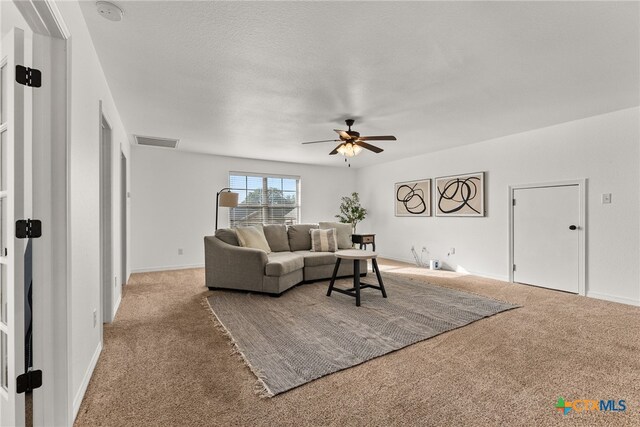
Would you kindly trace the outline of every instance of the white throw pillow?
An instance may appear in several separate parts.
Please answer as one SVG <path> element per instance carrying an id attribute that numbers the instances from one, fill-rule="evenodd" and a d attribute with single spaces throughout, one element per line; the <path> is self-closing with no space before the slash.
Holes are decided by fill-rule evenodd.
<path id="1" fill-rule="evenodd" d="M 311 229 L 310 231 L 312 244 L 311 245 L 311 251 L 318 252 L 334 252 L 337 250 L 336 229 L 335 228 L 323 230 L 317 229 Z"/>
<path id="2" fill-rule="evenodd" d="M 238 240 L 241 247 L 245 247 L 259 249 L 265 251 L 267 254 L 272 252 L 270 247 L 266 239 L 262 226 L 246 226 L 244 227 L 238 227 L 235 229 Z"/>
<path id="3" fill-rule="evenodd" d="M 336 229 L 336 238 L 338 246 L 338 249 L 349 249 L 353 248 L 352 237 L 352 228 L 351 224 L 346 223 L 332 222 L 319 222 L 319 229 Z"/>

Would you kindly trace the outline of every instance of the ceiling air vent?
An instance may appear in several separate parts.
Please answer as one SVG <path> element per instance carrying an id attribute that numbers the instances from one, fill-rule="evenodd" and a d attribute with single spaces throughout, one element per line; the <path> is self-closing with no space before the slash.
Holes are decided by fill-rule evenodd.
<path id="1" fill-rule="evenodd" d="M 157 147 L 172 148 L 176 148 L 179 141 L 178 139 L 173 139 L 153 137 L 134 135 L 135 140 L 138 145 L 151 146 Z"/>

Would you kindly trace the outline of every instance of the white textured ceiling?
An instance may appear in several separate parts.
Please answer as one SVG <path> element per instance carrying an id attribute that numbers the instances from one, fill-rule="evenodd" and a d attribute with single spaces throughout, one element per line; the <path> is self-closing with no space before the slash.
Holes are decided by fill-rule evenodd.
<path id="1" fill-rule="evenodd" d="M 180 150 L 244 157 L 321 164 L 343 165 L 341 156 L 328 156 L 335 144 L 300 145 L 302 141 L 334 138 L 333 128 L 344 128 L 344 118 L 356 118 L 354 129 L 365 135 L 395 134 L 399 141 L 376 143 L 386 151 L 380 154 L 365 152 L 352 161 L 353 168 L 475 142 L 639 105 L 639 3 L 633 2 L 147 2 L 115 2 L 126 11 L 123 22 L 110 22 L 99 16 L 92 1 L 80 3 L 101 62 L 128 133 L 180 139 Z"/>

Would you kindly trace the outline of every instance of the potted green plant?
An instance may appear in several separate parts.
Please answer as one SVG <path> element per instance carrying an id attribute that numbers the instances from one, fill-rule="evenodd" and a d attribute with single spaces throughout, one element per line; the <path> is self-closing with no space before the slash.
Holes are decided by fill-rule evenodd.
<path id="1" fill-rule="evenodd" d="M 353 232 L 355 235 L 357 223 L 365 219 L 367 212 L 360 204 L 359 196 L 357 192 L 353 192 L 350 197 L 344 195 L 341 199 L 342 201 L 340 205 L 340 214 L 334 216 L 342 223 L 348 223 L 352 225 Z"/>

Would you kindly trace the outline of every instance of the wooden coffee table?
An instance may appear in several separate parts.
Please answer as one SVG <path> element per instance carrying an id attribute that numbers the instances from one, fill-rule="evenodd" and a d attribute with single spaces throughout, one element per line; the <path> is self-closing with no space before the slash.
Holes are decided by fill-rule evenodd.
<path id="1" fill-rule="evenodd" d="M 377 263 L 377 253 L 372 251 L 364 250 L 349 249 L 335 252 L 336 262 L 329 287 L 327 292 L 327 296 L 331 296 L 332 291 L 338 292 L 347 295 L 351 296 L 356 298 L 356 306 L 360 306 L 360 290 L 366 288 L 372 288 L 380 290 L 384 298 L 387 298 L 386 292 L 383 283 Z M 353 277 L 354 287 L 346 289 L 334 288 L 335 279 L 342 259 L 349 260 L 353 260 L 354 264 L 354 275 Z M 372 266 L 373 270 L 376 274 L 378 282 L 378 286 L 360 282 L 360 261 L 372 259 Z"/>

